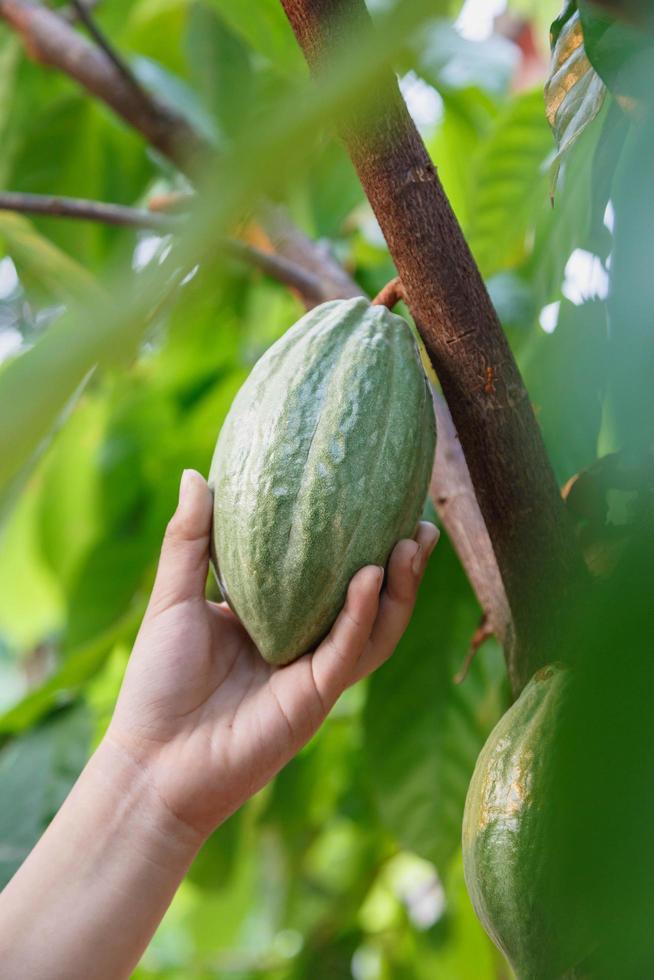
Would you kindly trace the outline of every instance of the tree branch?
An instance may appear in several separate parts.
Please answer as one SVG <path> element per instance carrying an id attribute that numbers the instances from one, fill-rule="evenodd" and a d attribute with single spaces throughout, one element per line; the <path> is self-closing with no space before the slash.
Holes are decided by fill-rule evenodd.
<path id="1" fill-rule="evenodd" d="M 33 0 L 0 0 L 0 16 L 21 35 L 30 56 L 43 65 L 61 70 L 106 104 L 144 136 L 149 143 L 184 171 L 191 174 L 214 153 L 213 146 L 202 136 L 177 112 L 142 89 L 139 94 L 107 56 L 106 52 L 91 43 L 55 12 Z"/>
<path id="2" fill-rule="evenodd" d="M 0 192 L 0 210 L 52 217 L 57 217 L 99 222 L 105 224 L 167 233 L 179 229 L 181 218 L 143 209 L 77 198 L 16 192 Z"/>
<path id="3" fill-rule="evenodd" d="M 76 13 L 78 22 L 83 24 L 89 34 L 96 44 L 105 54 L 108 60 L 112 62 L 116 70 L 133 90 L 135 97 L 143 102 L 148 103 L 150 97 L 136 78 L 128 65 L 111 44 L 96 22 L 88 5 L 81 0 L 71 0 L 71 5 Z"/>
<path id="4" fill-rule="evenodd" d="M 341 133 L 392 254 L 418 327 L 452 413 L 510 604 L 516 640 L 507 658 L 513 689 L 518 691 L 535 670 L 560 650 L 565 599 L 585 573 L 521 376 L 477 268 L 422 141 L 402 99 L 395 76 L 386 71 L 363 104 L 352 105 L 342 121 Z M 369 30 L 371 25 L 363 0 L 280 0 L 313 72 L 317 79 L 343 58 L 345 44 Z"/>

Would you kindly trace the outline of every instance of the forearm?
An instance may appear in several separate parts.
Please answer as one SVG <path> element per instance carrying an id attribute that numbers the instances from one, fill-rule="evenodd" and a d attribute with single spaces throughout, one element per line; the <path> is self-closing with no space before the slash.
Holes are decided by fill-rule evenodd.
<path id="1" fill-rule="evenodd" d="M 52 824 L 0 897 L 0 962 L 5 980 L 117 980 L 130 975 L 165 912 L 202 841 L 200 837 L 165 808 L 144 771 L 112 743 L 103 743 L 90 761 Z"/>

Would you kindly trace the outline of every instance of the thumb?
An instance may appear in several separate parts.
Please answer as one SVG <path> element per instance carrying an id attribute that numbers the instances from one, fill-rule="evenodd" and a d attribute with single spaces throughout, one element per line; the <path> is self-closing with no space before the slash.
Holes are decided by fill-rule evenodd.
<path id="1" fill-rule="evenodd" d="M 178 506 L 166 529 L 157 572 L 149 607 L 149 613 L 160 613 L 174 605 L 190 599 L 203 598 L 209 562 L 209 540 L 212 510 L 212 494 L 204 478 L 195 470 L 188 469 L 183 472 L 180 485 Z"/>

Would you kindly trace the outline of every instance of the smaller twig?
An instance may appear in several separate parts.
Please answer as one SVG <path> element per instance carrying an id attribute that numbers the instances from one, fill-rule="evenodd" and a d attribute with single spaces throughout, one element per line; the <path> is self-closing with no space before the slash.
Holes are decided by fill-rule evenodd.
<path id="1" fill-rule="evenodd" d="M 473 635 L 468 652 L 459 671 L 453 678 L 453 683 L 458 685 L 464 682 L 467 677 L 477 652 L 486 640 L 493 636 L 494 632 L 487 615 L 484 613 Z"/>
<path id="2" fill-rule="evenodd" d="M 84 25 L 89 34 L 110 61 L 139 98 L 149 104 L 150 98 L 130 68 L 100 28 L 91 13 L 91 7 L 81 0 L 71 0 L 71 5 L 77 15 L 77 19 Z"/>
<path id="3" fill-rule="evenodd" d="M 406 296 L 403 284 L 398 275 L 387 283 L 372 301 L 372 305 L 382 305 L 391 310 L 401 301 L 406 302 Z"/>
<path id="4" fill-rule="evenodd" d="M 53 195 L 41 195 L 18 192 L 0 192 L 0 210 L 55 217 L 94 221 L 110 225 L 150 230 L 166 233 L 179 229 L 181 221 L 177 217 L 121 205 Z"/>
<path id="5" fill-rule="evenodd" d="M 69 6 L 61 8 L 59 12 L 59 16 L 70 24 L 75 24 L 79 19 L 79 15 L 75 5 L 72 2 Z M 84 5 L 87 10 L 93 10 L 101 4 L 102 0 L 85 0 Z"/>

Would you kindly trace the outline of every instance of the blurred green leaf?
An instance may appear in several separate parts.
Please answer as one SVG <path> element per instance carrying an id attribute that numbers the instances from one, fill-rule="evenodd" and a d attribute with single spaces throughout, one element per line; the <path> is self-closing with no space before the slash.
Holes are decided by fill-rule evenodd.
<path id="1" fill-rule="evenodd" d="M 87 711 L 81 706 L 62 713 L 42 726 L 14 741 L 0 751 L 0 887 L 4 886 L 30 851 L 53 816 L 64 800 L 86 761 L 90 731 L 90 719 Z"/>
<path id="2" fill-rule="evenodd" d="M 71 652 L 59 670 L 38 688 L 28 694 L 17 704 L 0 714 L 0 734 L 18 734 L 25 731 L 38 722 L 54 708 L 72 703 L 85 683 L 96 674 L 105 661 L 109 652 L 115 644 L 126 639 L 133 640 L 146 606 L 142 603 L 125 615 L 123 619 L 79 649 Z"/>
<path id="3" fill-rule="evenodd" d="M 204 104 L 218 122 L 220 129 L 230 136 L 238 132 L 251 115 L 254 107 L 252 103 L 255 93 L 255 72 L 250 51 L 244 39 L 232 30 L 211 3 L 199 2 L 192 5 L 189 16 L 186 38 L 190 77 Z"/>
<path id="4" fill-rule="evenodd" d="M 206 110 L 190 86 L 152 59 L 139 56 L 133 59 L 133 71 L 144 88 L 156 95 L 163 103 L 174 109 L 187 120 L 208 140 L 215 144 L 219 143 L 219 136 L 213 118 Z"/>
<path id="5" fill-rule="evenodd" d="M 3 142 L 3 156 L 0 162 L 0 185 L 4 186 L 10 166 L 12 149 L 14 149 L 9 122 L 13 105 L 16 97 L 16 87 L 18 66 L 21 56 L 21 43 L 17 37 L 3 38 L 0 45 L 0 132 Z"/>
<path id="6" fill-rule="evenodd" d="M 430 564 L 410 626 L 391 660 L 371 680 L 365 715 L 365 745 L 369 776 L 382 822 L 406 848 L 444 868 L 458 845 L 466 790 L 476 757 L 503 706 L 502 668 L 496 647 L 482 648 L 466 681 L 458 687 L 452 679 L 464 661 L 480 613 L 451 547 L 444 541 Z"/>
<path id="7" fill-rule="evenodd" d="M 0 633 L 19 651 L 30 650 L 60 628 L 64 617 L 62 584 L 43 560 L 40 544 L 40 481 L 32 480 L 25 487 L 10 518 L 0 530 Z"/>
<path id="8" fill-rule="evenodd" d="M 562 301 L 557 327 L 551 335 L 540 330 L 522 361 L 523 374 L 560 484 L 589 465 L 597 456 L 598 440 L 608 379 L 608 347 L 609 335 L 605 302 L 598 300 L 590 300 L 577 306 L 568 301 Z"/>
<path id="9" fill-rule="evenodd" d="M 253 49 L 267 58 L 284 74 L 295 74 L 304 70 L 304 62 L 296 41 L 279 0 L 252 0 L 247 4 L 235 4 L 227 0 L 209 0 L 232 29 L 243 37 Z"/>
<path id="10" fill-rule="evenodd" d="M 587 0 L 578 0 L 586 53 L 594 68 L 614 95 L 630 100 L 643 101 L 649 105 L 654 91 L 654 69 L 652 65 L 654 50 L 654 22 L 649 31 L 643 27 L 642 16 L 634 22 L 629 21 L 629 11 L 624 19 L 608 13 Z"/>
<path id="11" fill-rule="evenodd" d="M 34 284 L 45 294 L 64 301 L 72 298 L 98 302 L 102 301 L 104 294 L 97 280 L 82 266 L 63 252 L 48 239 L 38 233 L 31 222 L 20 215 L 0 212 L 0 236 L 26 284 Z"/>
<path id="12" fill-rule="evenodd" d="M 612 195 L 615 212 L 614 248 L 610 271 L 611 283 L 609 299 L 611 388 L 619 442 L 622 448 L 639 459 L 651 444 L 652 382 L 654 367 L 654 349 L 652 342 L 653 285 L 651 271 L 654 254 L 654 234 L 650 218 L 654 204 L 654 193 L 650 176 L 650 163 L 654 149 L 654 125 L 649 117 L 640 124 L 631 127 L 615 177 Z"/>
<path id="13" fill-rule="evenodd" d="M 551 138 L 543 113 L 541 94 L 536 91 L 517 96 L 499 117 L 481 147 L 473 174 L 473 189 L 469 208 L 468 239 L 478 264 L 485 275 L 491 275 L 508 264 L 518 264 L 525 255 L 530 230 L 547 199 L 547 186 L 542 167 L 551 148 Z"/>
<path id="14" fill-rule="evenodd" d="M 470 40 L 462 36 L 451 23 L 441 20 L 429 24 L 420 36 L 419 65 L 420 74 L 437 88 L 449 91 L 460 89 L 478 88 L 498 97 L 506 93 L 519 59 L 519 53 L 514 44 L 497 33 L 483 42 Z"/>
<path id="15" fill-rule="evenodd" d="M 443 118 L 434 135 L 427 145 L 431 156 L 438 168 L 439 176 L 452 206 L 462 226 L 467 227 L 474 214 L 473 201 L 476 187 L 475 161 L 477 152 L 485 143 L 485 137 L 491 129 L 497 110 L 492 101 L 476 89 L 443 93 L 444 114 Z"/>
<path id="16" fill-rule="evenodd" d="M 67 587 L 78 568 L 83 555 L 97 533 L 99 517 L 100 474 L 97 465 L 98 445 L 102 438 L 106 422 L 106 405 L 99 399 L 88 398 L 79 404 L 66 425 L 56 438 L 47 456 L 40 481 L 39 512 L 41 551 L 49 567 L 63 585 Z"/>
<path id="17" fill-rule="evenodd" d="M 222 890 L 228 887 L 238 856 L 238 843 L 243 817 L 242 811 L 237 811 L 214 832 L 204 844 L 190 868 L 187 876 L 189 881 L 200 889 L 210 890 Z"/>

